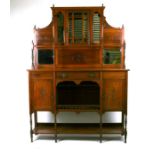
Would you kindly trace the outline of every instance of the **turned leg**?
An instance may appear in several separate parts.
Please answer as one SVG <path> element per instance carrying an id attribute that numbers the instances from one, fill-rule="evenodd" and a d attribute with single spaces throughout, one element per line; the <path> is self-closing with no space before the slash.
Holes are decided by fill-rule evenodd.
<path id="1" fill-rule="evenodd" d="M 57 144 L 57 125 L 56 114 L 55 112 L 54 118 L 54 122 L 55 134 L 55 141 Z"/>
<path id="2" fill-rule="evenodd" d="M 38 119 L 37 112 L 34 112 L 34 122 L 35 120 L 34 124 L 35 122 L 35 128 L 37 125 Z"/>
<path id="3" fill-rule="evenodd" d="M 33 141 L 33 136 L 32 123 L 32 114 L 30 114 L 30 137 L 32 143 Z"/>
<path id="4" fill-rule="evenodd" d="M 102 113 L 100 113 L 100 143 L 102 143 Z"/>
<path id="5" fill-rule="evenodd" d="M 124 140 L 125 143 L 127 143 L 127 131 L 125 131 Z"/>
<path id="6" fill-rule="evenodd" d="M 127 115 L 125 115 L 124 122 L 125 129 L 124 140 L 125 144 L 127 141 Z"/>

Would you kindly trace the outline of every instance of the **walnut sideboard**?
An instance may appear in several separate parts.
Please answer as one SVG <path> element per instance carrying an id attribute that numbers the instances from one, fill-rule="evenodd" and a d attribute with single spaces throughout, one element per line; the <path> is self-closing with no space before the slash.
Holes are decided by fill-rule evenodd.
<path id="1" fill-rule="evenodd" d="M 34 27 L 34 36 L 32 54 L 32 68 L 28 70 L 29 76 L 29 103 L 30 129 L 31 141 L 33 141 L 33 134 L 53 134 L 56 142 L 59 138 L 59 134 L 89 134 L 97 134 L 101 143 L 104 138 L 103 135 L 108 134 L 112 135 L 117 134 L 121 135 L 126 143 L 127 137 L 127 93 L 128 73 L 128 69 L 125 68 L 125 53 L 124 26 L 117 28 L 113 27 L 108 24 L 104 15 L 105 6 L 97 7 L 56 7 L 51 7 L 52 13 L 51 23 L 47 27 L 41 28 Z M 96 112 L 99 118 L 98 122 L 94 123 L 81 123 L 77 122 L 71 123 L 59 123 L 57 120 L 57 115 L 62 112 L 73 112 L 77 113 L 92 112 Z M 103 120 L 103 114 L 107 112 L 117 112 L 121 112 L 121 122 L 117 123 L 105 122 Z M 46 111 L 51 112 L 54 116 L 54 122 L 39 122 L 37 113 L 41 111 Z"/>

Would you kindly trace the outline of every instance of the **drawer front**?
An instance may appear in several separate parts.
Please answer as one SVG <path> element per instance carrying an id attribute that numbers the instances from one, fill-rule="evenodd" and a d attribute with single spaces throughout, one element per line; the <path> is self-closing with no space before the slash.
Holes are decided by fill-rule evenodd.
<path id="1" fill-rule="evenodd" d="M 35 72 L 31 74 L 31 78 L 36 79 L 36 78 L 43 79 L 53 79 L 53 72 Z"/>
<path id="2" fill-rule="evenodd" d="M 126 77 L 126 72 L 102 72 L 102 78 L 105 79 L 125 79 Z"/>
<path id="3" fill-rule="evenodd" d="M 93 72 L 90 71 L 88 72 L 57 72 L 56 75 L 57 80 L 58 79 L 73 80 L 71 79 L 76 80 L 84 80 L 82 79 L 86 80 L 89 79 L 87 80 L 92 79 L 94 79 L 99 80 L 100 78 L 100 72 L 91 71 Z"/>
<path id="4" fill-rule="evenodd" d="M 69 49 L 65 50 L 67 49 L 61 49 L 60 51 L 59 49 L 58 56 L 58 64 L 63 65 L 70 65 L 85 64 L 83 65 L 90 64 L 98 64 L 100 63 L 99 54 L 100 56 L 99 52 L 99 49 L 79 49 L 81 50 L 77 49 L 72 49 L 74 50 Z"/>

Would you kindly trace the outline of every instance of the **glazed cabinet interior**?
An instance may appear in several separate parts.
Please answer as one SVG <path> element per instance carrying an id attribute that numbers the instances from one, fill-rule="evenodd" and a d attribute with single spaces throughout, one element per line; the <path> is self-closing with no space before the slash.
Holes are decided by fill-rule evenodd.
<path id="1" fill-rule="evenodd" d="M 100 142 L 104 139 L 104 135 L 110 135 L 119 134 L 124 140 L 126 143 L 127 135 L 127 89 L 128 71 L 125 67 L 125 52 L 124 27 L 118 28 L 113 27 L 108 24 L 104 15 L 105 6 L 97 7 L 51 7 L 52 15 L 51 23 L 47 27 L 41 28 L 34 27 L 34 36 L 32 54 L 32 68 L 28 70 L 29 76 L 29 97 L 30 131 L 31 141 L 33 141 L 33 135 L 42 134 L 49 134 L 53 135 L 56 143 L 60 134 L 66 134 L 95 135 Z M 78 117 L 81 113 L 90 112 L 95 113 L 98 117 L 98 121 L 94 123 L 90 123 L 90 121 L 84 123 L 76 122 L 69 123 L 63 122 L 60 123 L 57 118 L 60 113 L 66 113 L 69 112 L 74 112 Z M 119 123 L 103 122 L 103 115 L 109 112 L 121 112 L 121 120 Z M 53 122 L 38 122 L 38 112 L 50 112 L 54 118 Z"/>

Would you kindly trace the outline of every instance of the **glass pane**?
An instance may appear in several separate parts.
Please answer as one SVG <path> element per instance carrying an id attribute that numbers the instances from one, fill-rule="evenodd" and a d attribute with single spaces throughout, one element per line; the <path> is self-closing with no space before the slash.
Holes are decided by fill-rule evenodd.
<path id="1" fill-rule="evenodd" d="M 106 50 L 102 51 L 105 53 L 103 53 L 104 59 L 103 57 L 104 61 L 103 59 L 104 64 L 120 64 L 121 62 L 121 53 L 119 49 L 115 49 L 117 50 Z"/>
<path id="2" fill-rule="evenodd" d="M 54 55 L 53 50 L 47 49 L 39 49 L 38 52 L 38 63 L 41 64 L 53 64 L 53 53 Z"/>
<path id="3" fill-rule="evenodd" d="M 68 26 L 69 32 L 68 30 L 69 38 L 69 43 L 76 43 L 74 44 L 82 43 L 86 43 L 88 42 L 90 37 L 89 36 L 89 30 L 88 17 L 88 13 L 86 12 L 70 12 L 68 15 Z"/>
<path id="4" fill-rule="evenodd" d="M 86 43 L 88 42 L 90 37 L 89 36 L 89 30 L 88 17 L 88 13 L 84 13 L 83 16 L 83 42 Z"/>
<path id="5" fill-rule="evenodd" d="M 100 41 L 100 17 L 99 13 L 95 13 L 93 16 L 93 43 L 99 43 Z"/>
<path id="6" fill-rule="evenodd" d="M 69 43 L 72 43 L 72 13 L 69 13 L 69 19 L 68 23 L 69 25 L 68 24 L 69 30 Z"/>
<path id="7" fill-rule="evenodd" d="M 82 13 L 74 13 L 74 43 L 81 43 L 82 41 Z"/>
<path id="8" fill-rule="evenodd" d="M 58 13 L 57 17 L 58 23 L 58 33 L 57 31 L 58 35 L 58 41 L 59 43 L 63 43 L 64 41 L 64 18 L 62 13 Z"/>

